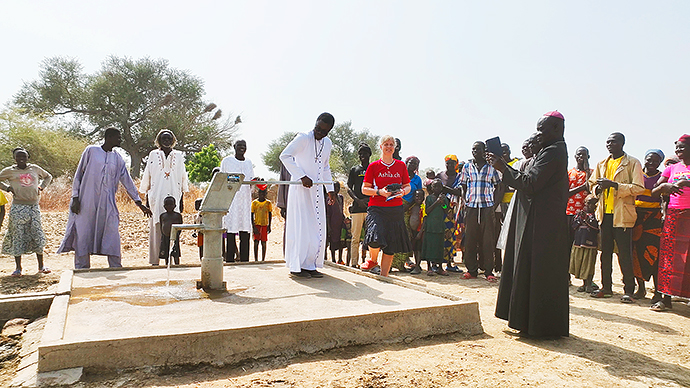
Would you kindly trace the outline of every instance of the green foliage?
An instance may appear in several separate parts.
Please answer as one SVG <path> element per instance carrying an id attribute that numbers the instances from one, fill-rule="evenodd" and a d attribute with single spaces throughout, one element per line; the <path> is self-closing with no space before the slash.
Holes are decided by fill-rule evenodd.
<path id="1" fill-rule="evenodd" d="M 280 165 L 281 165 L 279 157 L 284 148 L 294 139 L 298 132 L 285 132 L 280 138 L 273 140 L 268 144 L 266 153 L 261 153 L 262 161 L 267 167 L 270 171 L 278 174 L 280 171 Z"/>
<path id="2" fill-rule="evenodd" d="M 332 140 L 333 145 L 329 162 L 332 172 L 336 179 L 345 179 L 349 173 L 350 169 L 355 166 L 360 164 L 357 151 L 360 143 L 365 142 L 370 146 L 373 152 L 372 161 L 378 158 L 380 154 L 380 150 L 377 146 L 379 137 L 371 134 L 368 130 L 357 131 L 352 128 L 350 120 L 336 125 L 329 133 L 328 137 Z M 272 141 L 268 144 L 268 150 L 262 154 L 262 160 L 269 170 L 275 173 L 279 173 L 280 169 L 279 155 L 291 140 L 298 134 L 294 132 L 286 132 L 279 138 Z"/>
<path id="3" fill-rule="evenodd" d="M 59 128 L 53 128 L 46 119 L 19 114 L 16 110 L 6 110 L 0 113 L 0 166 L 5 167 L 14 164 L 12 150 L 16 147 L 23 147 L 29 152 L 30 156 L 29 162 L 40 166 L 56 177 L 63 175 L 73 176 L 83 151 L 88 144 L 86 140 Z"/>
<path id="4" fill-rule="evenodd" d="M 380 150 L 378 146 L 379 136 L 373 135 L 367 130 L 356 131 L 352 128 L 351 121 L 347 121 L 336 125 L 330 132 L 328 136 L 334 145 L 331 153 L 330 166 L 333 174 L 343 179 L 347 177 L 351 168 L 360 164 L 358 153 L 359 144 L 363 142 L 369 145 L 372 150 L 372 161 L 380 158 Z"/>
<path id="5" fill-rule="evenodd" d="M 211 180 L 212 176 L 212 172 L 214 168 L 220 166 L 221 161 L 220 154 L 213 144 L 209 144 L 208 146 L 203 147 L 201 151 L 194 154 L 185 164 L 189 177 L 192 182 L 207 182 Z"/>
<path id="6" fill-rule="evenodd" d="M 71 125 L 73 131 L 94 141 L 101 136 L 104 128 L 112 126 L 122 130 L 122 148 L 128 152 L 132 159 L 132 177 L 138 177 L 144 160 L 154 147 L 154 139 L 160 129 L 167 128 L 174 132 L 178 140 L 176 148 L 189 154 L 200 151 L 207 144 L 214 143 L 219 150 L 230 149 L 239 118 L 219 120 L 222 112 L 215 105 L 203 101 L 204 90 L 202 81 L 189 73 L 169 67 L 168 61 L 162 59 L 154 60 L 147 58 L 136 60 L 111 56 L 104 61 L 101 69 L 94 74 L 84 74 L 82 65 L 76 60 L 58 57 L 47 59 L 41 64 L 39 79 L 25 84 L 15 96 L 14 103 L 28 112 L 58 117 Z"/>

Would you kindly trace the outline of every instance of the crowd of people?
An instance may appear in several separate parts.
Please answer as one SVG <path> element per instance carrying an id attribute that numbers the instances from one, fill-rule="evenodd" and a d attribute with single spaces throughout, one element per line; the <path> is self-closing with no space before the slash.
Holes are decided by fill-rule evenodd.
<path id="1" fill-rule="evenodd" d="M 556 111 L 546 113 L 537 123 L 537 130 L 520 145 L 524 158 L 513 157 L 508 144 L 489 150 L 486 143 L 478 140 L 471 146 L 471 158 L 463 162 L 455 155 L 445 155 L 445 171 L 419 174 L 420 159 L 412 155 L 402 160 L 400 140 L 386 134 L 377 145 L 358 144 L 359 165 L 351 167 L 345 187 L 352 204 L 346 213 L 339 181 L 334 184 L 329 164 L 332 143 L 328 136 L 336 121 L 330 113 L 320 114 L 312 131 L 298 134 L 280 154 L 282 180 L 300 181 L 301 185 L 281 186 L 277 202 L 285 221 L 284 255 L 291 277 L 319 279 L 329 245 L 333 261 L 387 277 L 392 269 L 431 276 L 459 273 L 463 279 L 483 278 L 490 282 L 500 281 L 496 315 L 528 336 L 563 336 L 568 334 L 568 286 L 574 278 L 583 281 L 576 291 L 589 293 L 594 299 L 613 296 L 612 278 L 613 256 L 616 252 L 624 286 L 620 302 L 627 303 L 646 297 L 646 281 L 653 281 L 652 309 L 658 312 L 672 308 L 672 296 L 690 298 L 690 135 L 682 135 L 675 144 L 675 156 L 667 158 L 661 148 L 647 151 L 642 162 L 624 151 L 625 135 L 615 131 L 605 141 L 609 156 L 590 169 L 588 147 L 580 146 L 574 152 L 575 167 L 568 170 L 564 115 Z M 149 220 L 149 263 L 159 265 L 160 260 L 179 262 L 179 240 L 170 247 L 170 225 L 182 222 L 183 198 L 189 187 L 183 152 L 174 149 L 176 137 L 169 129 L 160 130 L 155 141 L 156 148 L 149 154 L 140 186 L 137 190 L 121 156 L 112 150 L 121 143 L 120 131 L 108 127 L 103 144 L 85 148 L 74 176 L 68 223 L 58 253 L 74 251 L 74 268 L 90 268 L 90 255 L 106 255 L 110 267 L 121 267 L 119 216 L 114 197 L 120 183 Z M 52 176 L 40 166 L 29 163 L 29 152 L 17 147 L 12 153 L 16 164 L 0 171 L 0 188 L 13 196 L 1 252 L 15 257 L 16 269 L 11 276 L 22 276 L 21 255 L 36 253 L 39 272 L 51 272 L 43 263 L 45 240 L 38 203 L 40 191 L 51 183 Z M 267 200 L 267 186 L 258 184 L 258 199 L 252 200 L 252 188 L 243 184 L 223 220 L 225 235 L 223 253 L 227 261 L 249 261 L 250 237 L 254 236 L 254 258 L 258 260 L 259 244 L 266 258 L 266 241 L 271 230 L 272 202 Z M 245 180 L 255 179 L 252 162 L 245 157 L 247 143 L 242 139 L 234 142 L 234 154 L 223 159 L 217 171 L 243 174 Z M 0 191 L 0 226 L 5 215 L 6 198 Z M 371 162 L 372 145 L 381 148 L 381 158 Z M 600 264 L 601 287 L 594 280 L 597 260 Z M 455 261 L 458 252 L 466 269 L 462 271 Z M 203 236 L 199 235 L 200 257 L 203 253 Z"/>

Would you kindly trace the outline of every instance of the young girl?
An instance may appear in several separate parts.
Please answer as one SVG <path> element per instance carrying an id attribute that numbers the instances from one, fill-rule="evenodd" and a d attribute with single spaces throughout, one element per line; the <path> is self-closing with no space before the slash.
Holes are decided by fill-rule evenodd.
<path id="1" fill-rule="evenodd" d="M 12 153 L 16 164 L 0 171 L 0 189 L 13 194 L 13 200 L 10 210 L 7 231 L 2 246 L 2 253 L 15 256 L 16 269 L 11 276 L 18 277 L 22 276 L 21 254 L 36 253 L 38 264 L 39 273 L 50 273 L 51 271 L 43 265 L 43 249 L 46 243 L 45 235 L 42 229 L 39 203 L 39 192 L 49 185 L 52 179 L 52 175 L 37 165 L 27 163 L 29 158 L 29 153 L 22 148 L 15 148 Z"/>
<path id="2" fill-rule="evenodd" d="M 444 260 L 444 250 L 445 220 L 449 206 L 449 201 L 447 197 L 442 194 L 443 188 L 442 180 L 436 178 L 431 185 L 431 194 L 428 195 L 425 201 L 425 206 L 426 216 L 424 220 L 423 228 L 424 232 L 422 240 L 422 257 L 432 263 L 427 274 L 432 275 L 437 274 L 446 276 L 447 272 L 441 266 Z"/>
<path id="3" fill-rule="evenodd" d="M 414 200 L 410 205 L 409 214 L 410 212 L 409 223 L 409 227 L 415 260 L 415 265 L 410 274 L 421 274 L 421 264 L 422 258 L 421 254 L 422 250 L 422 240 L 423 236 L 422 227 L 424 216 L 424 206 L 425 194 L 422 189 L 419 189 L 414 192 Z"/>
<path id="4" fill-rule="evenodd" d="M 330 204 L 326 203 L 327 233 L 327 239 L 330 249 L 333 263 L 344 264 L 342 257 L 344 247 L 341 243 L 341 235 L 344 222 L 344 198 L 342 194 L 339 194 L 340 188 L 340 183 L 337 181 L 334 182 L 334 190 L 337 200 Z M 338 252 L 339 256 L 338 260 L 336 260 L 336 252 Z"/>
<path id="5" fill-rule="evenodd" d="M 584 208 L 580 210 L 575 214 L 572 225 L 574 231 L 574 241 L 571 252 L 570 265 L 569 272 L 577 278 L 583 280 L 583 285 L 576 290 L 579 292 L 584 292 L 591 293 L 599 288 L 592 280 L 595 270 L 596 259 L 598 252 L 598 239 L 599 227 L 595 215 L 598 198 L 590 194 L 585 199 Z"/>

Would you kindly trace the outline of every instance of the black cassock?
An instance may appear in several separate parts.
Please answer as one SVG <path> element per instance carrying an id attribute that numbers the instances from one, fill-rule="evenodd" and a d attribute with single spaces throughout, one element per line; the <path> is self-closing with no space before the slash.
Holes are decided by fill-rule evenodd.
<path id="1" fill-rule="evenodd" d="M 499 318 L 508 320 L 508 326 L 534 337 L 549 337 L 568 336 L 569 322 L 569 233 L 566 214 L 569 186 L 567 170 L 567 149 L 564 140 L 560 139 L 544 147 L 535 157 L 523 174 L 508 166 L 503 174 L 503 183 L 516 189 L 516 199 L 510 224 L 495 314 Z"/>

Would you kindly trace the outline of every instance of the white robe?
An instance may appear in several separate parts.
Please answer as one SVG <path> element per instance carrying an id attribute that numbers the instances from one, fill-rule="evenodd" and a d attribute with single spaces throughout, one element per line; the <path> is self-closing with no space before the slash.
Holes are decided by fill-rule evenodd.
<path id="1" fill-rule="evenodd" d="M 236 194 L 229 208 L 228 212 L 223 218 L 223 227 L 230 233 L 237 233 L 240 231 L 250 232 L 252 230 L 251 215 L 251 187 L 248 185 L 242 185 Z M 247 158 L 241 161 L 232 156 L 226 156 L 221 163 L 221 172 L 236 173 L 243 173 L 245 182 L 254 178 L 253 166 L 251 161 Z"/>
<path id="2" fill-rule="evenodd" d="M 149 206 L 153 214 L 150 220 L 149 243 L 149 263 L 154 264 L 159 264 L 159 255 L 161 235 L 160 226 L 160 215 L 166 211 L 163 206 L 164 200 L 168 195 L 174 197 L 176 201 L 175 211 L 179 212 L 179 205 L 182 194 L 189 191 L 189 182 L 184 162 L 185 160 L 183 151 L 171 150 L 167 158 L 162 150 L 157 149 L 150 152 L 141 181 L 139 191 L 148 195 Z"/>
<path id="3" fill-rule="evenodd" d="M 292 185 L 288 191 L 287 216 L 285 234 L 285 262 L 291 272 L 298 272 L 302 269 L 311 270 L 323 267 L 326 241 L 326 225 L 325 200 L 322 185 L 315 185 L 309 188 L 299 185 Z M 314 181 L 332 181 L 331 171 L 329 165 L 329 160 L 332 144 L 330 139 L 326 137 L 320 141 L 316 141 L 313 130 L 307 133 L 300 133 L 288 144 L 279 157 L 283 164 L 290 173 L 294 181 L 306 176 Z M 329 184 L 325 186 L 328 192 L 333 191 L 333 185 Z"/>

